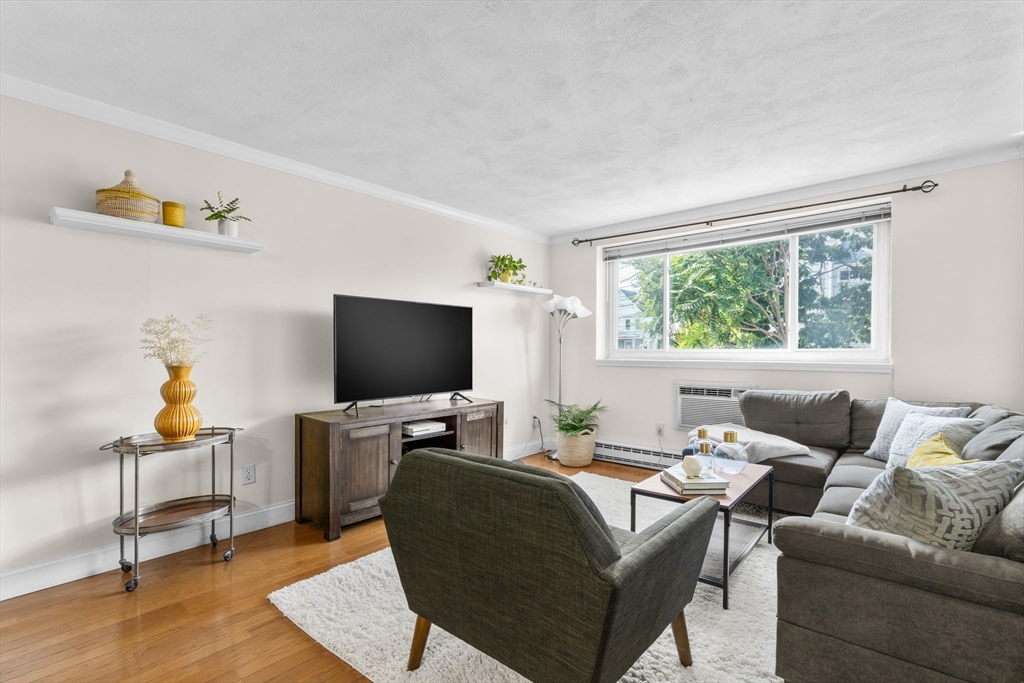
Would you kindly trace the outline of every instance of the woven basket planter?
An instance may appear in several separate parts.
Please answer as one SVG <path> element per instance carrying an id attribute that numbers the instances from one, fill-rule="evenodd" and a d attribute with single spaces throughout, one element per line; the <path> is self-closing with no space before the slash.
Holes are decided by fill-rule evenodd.
<path id="1" fill-rule="evenodd" d="M 584 467 L 590 465 L 593 460 L 596 436 L 594 432 L 578 435 L 566 435 L 560 432 L 557 437 L 558 459 L 560 464 L 570 467 Z"/>
<path id="2" fill-rule="evenodd" d="M 97 210 L 100 214 L 155 224 L 159 219 L 160 211 L 160 200 L 141 191 L 131 170 L 126 170 L 124 181 L 110 188 L 102 189 L 96 191 Z"/>

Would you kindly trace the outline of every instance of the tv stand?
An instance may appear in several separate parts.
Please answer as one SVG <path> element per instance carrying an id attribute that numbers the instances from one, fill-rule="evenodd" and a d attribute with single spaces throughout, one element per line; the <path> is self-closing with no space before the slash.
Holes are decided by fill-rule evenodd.
<path id="1" fill-rule="evenodd" d="M 350 409 L 355 408 L 355 417 L 359 418 L 358 401 L 353 401 L 347 406 L 342 411 L 347 413 Z"/>
<path id="2" fill-rule="evenodd" d="M 454 402 L 459 398 L 460 398 L 470 403 L 474 402 L 460 392 L 453 392 L 449 400 L 449 401 Z"/>
<path id="3" fill-rule="evenodd" d="M 342 527 L 380 514 L 379 499 L 384 495 L 404 453 L 418 448 L 439 447 L 498 458 L 503 457 L 504 402 L 476 397 L 472 404 L 455 403 L 442 398 L 426 401 L 411 401 L 377 406 L 360 416 L 340 409 L 295 415 L 295 510 L 297 523 L 312 521 L 322 526 L 326 541 L 340 538 Z M 445 423 L 445 431 L 416 436 L 403 433 L 403 423 L 430 420 Z"/>

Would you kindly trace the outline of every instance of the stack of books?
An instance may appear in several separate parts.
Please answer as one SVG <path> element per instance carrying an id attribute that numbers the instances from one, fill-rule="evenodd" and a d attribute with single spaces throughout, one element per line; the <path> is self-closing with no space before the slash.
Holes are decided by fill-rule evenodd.
<path id="1" fill-rule="evenodd" d="M 662 481 L 680 494 L 723 495 L 727 492 L 730 482 L 707 468 L 703 469 L 698 477 L 689 477 L 682 469 L 681 464 L 677 464 L 662 471 L 660 476 Z"/>

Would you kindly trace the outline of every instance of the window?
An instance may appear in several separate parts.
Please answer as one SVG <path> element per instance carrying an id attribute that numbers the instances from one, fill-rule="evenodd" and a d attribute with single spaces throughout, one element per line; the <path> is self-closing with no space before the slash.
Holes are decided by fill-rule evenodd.
<path id="1" fill-rule="evenodd" d="M 605 250 L 610 282 L 615 289 L 615 309 L 609 319 L 617 321 L 609 355 L 614 358 L 811 361 L 888 363 L 887 299 L 888 204 L 851 212 L 847 211 L 802 218 L 798 224 L 777 222 L 743 229 L 736 228 Z"/>

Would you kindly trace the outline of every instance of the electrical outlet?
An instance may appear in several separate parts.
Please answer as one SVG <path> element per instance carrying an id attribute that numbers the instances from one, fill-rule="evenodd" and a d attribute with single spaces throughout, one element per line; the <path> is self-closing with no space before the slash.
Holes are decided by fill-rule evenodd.
<path id="1" fill-rule="evenodd" d="M 656 433 L 659 437 L 664 435 L 664 423 L 660 422 L 656 423 Z"/>
<path id="2" fill-rule="evenodd" d="M 509 425 L 509 420 L 510 419 L 506 418 L 504 420 L 504 425 L 507 426 Z"/>
<path id="3" fill-rule="evenodd" d="M 243 485 L 253 484 L 256 480 L 256 468 L 255 464 L 251 464 L 242 467 Z"/>
<path id="4" fill-rule="evenodd" d="M 541 424 L 540 420 L 537 416 L 533 416 L 532 421 L 532 426 L 535 427 L 539 427 Z"/>

